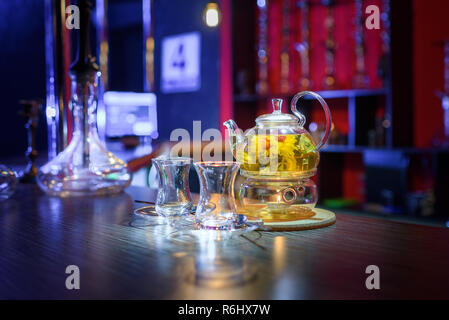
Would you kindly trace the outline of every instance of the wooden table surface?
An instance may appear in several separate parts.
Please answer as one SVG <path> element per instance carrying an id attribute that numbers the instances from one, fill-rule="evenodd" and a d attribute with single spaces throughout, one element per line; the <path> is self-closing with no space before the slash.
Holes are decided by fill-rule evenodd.
<path id="1" fill-rule="evenodd" d="M 132 187 L 117 196 L 98 198 L 71 198 L 63 199 L 45 196 L 36 186 L 22 184 L 12 198 L 0 204 L 0 299 L 38 298 L 71 298 L 75 299 L 96 298 L 201 299 L 334 299 L 359 298 L 367 299 L 429 298 L 449 298 L 449 230 L 346 215 L 338 215 L 336 224 L 324 229 L 296 232 L 255 232 L 212 246 L 190 241 L 168 235 L 165 226 L 141 226 L 142 221 L 133 217 L 134 199 L 149 200 L 154 198 L 155 190 Z M 380 290 L 368 290 L 364 284 L 368 275 L 364 271 L 368 265 L 377 265 L 380 270 Z M 65 285 L 67 265 L 77 265 L 80 271 L 80 290 L 68 290 Z M 229 270 L 235 270 L 234 282 L 222 279 L 223 274 L 229 277 Z M 227 271 L 214 274 L 214 270 Z"/>

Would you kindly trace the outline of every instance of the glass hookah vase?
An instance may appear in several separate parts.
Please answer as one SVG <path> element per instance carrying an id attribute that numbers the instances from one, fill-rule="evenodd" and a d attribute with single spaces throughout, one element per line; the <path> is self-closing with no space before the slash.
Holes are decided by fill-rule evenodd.
<path id="1" fill-rule="evenodd" d="M 73 131 L 72 138 L 68 146 L 55 158 L 40 168 L 37 177 L 37 183 L 42 190 L 51 195 L 64 197 L 77 196 L 105 195 L 118 193 L 128 186 L 131 180 L 131 175 L 128 171 L 127 164 L 107 150 L 99 139 L 97 125 L 97 84 L 100 73 L 94 59 L 90 54 L 88 34 L 90 10 L 87 1 L 79 1 L 80 11 L 80 33 L 77 58 L 70 68 L 69 74 L 72 80 L 71 106 L 73 114 Z"/>

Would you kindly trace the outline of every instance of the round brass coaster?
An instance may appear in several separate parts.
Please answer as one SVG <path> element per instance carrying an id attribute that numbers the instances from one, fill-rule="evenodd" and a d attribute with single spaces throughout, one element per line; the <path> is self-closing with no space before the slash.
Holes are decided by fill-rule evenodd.
<path id="1" fill-rule="evenodd" d="M 334 213 L 330 211 L 318 208 L 314 208 L 313 211 L 316 214 L 311 217 L 298 220 L 291 221 L 273 222 L 265 222 L 262 231 L 295 231 L 315 229 L 322 228 L 329 226 L 335 223 L 336 217 Z"/>

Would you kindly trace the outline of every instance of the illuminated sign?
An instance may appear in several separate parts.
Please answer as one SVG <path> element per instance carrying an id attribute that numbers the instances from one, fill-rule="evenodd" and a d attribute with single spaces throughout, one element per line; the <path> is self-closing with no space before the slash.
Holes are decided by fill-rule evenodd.
<path id="1" fill-rule="evenodd" d="M 198 91 L 201 85 L 200 66 L 201 40 L 200 32 L 193 32 L 166 37 L 162 41 L 161 91 L 165 93 L 185 92 Z"/>

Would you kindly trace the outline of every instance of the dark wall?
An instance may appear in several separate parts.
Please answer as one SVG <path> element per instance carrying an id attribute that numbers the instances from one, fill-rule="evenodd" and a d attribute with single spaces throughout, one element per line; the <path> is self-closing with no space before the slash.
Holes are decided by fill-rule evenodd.
<path id="1" fill-rule="evenodd" d="M 45 62 L 44 39 L 44 11 L 43 0 L 16 0 L 14 1 L 0 1 L 0 98 L 1 115 L 0 120 L 0 157 L 24 154 L 26 146 L 26 133 L 24 127 L 24 119 L 17 114 L 20 109 L 19 100 L 24 99 L 45 99 Z M 46 142 L 45 121 L 42 114 L 38 134 L 38 149 L 46 151 Z"/>
<path id="2" fill-rule="evenodd" d="M 144 68 L 143 45 L 142 10 L 142 0 L 114 0 L 108 2 L 108 29 L 109 51 L 109 90 L 118 91 L 132 91 L 139 92 L 143 91 Z"/>
<path id="3" fill-rule="evenodd" d="M 218 105 L 219 36 L 218 28 L 211 29 L 204 25 L 202 18 L 202 13 L 208 2 L 207 0 L 188 1 L 184 0 L 155 0 L 153 13 L 155 45 L 155 87 L 157 95 L 159 136 L 161 140 L 168 140 L 173 129 L 180 128 L 187 129 L 192 136 L 192 122 L 196 120 L 202 120 L 202 131 L 211 128 L 218 128 Z M 161 55 L 160 51 L 162 39 L 167 36 L 194 31 L 201 31 L 201 89 L 195 92 L 163 94 L 160 89 Z"/>

